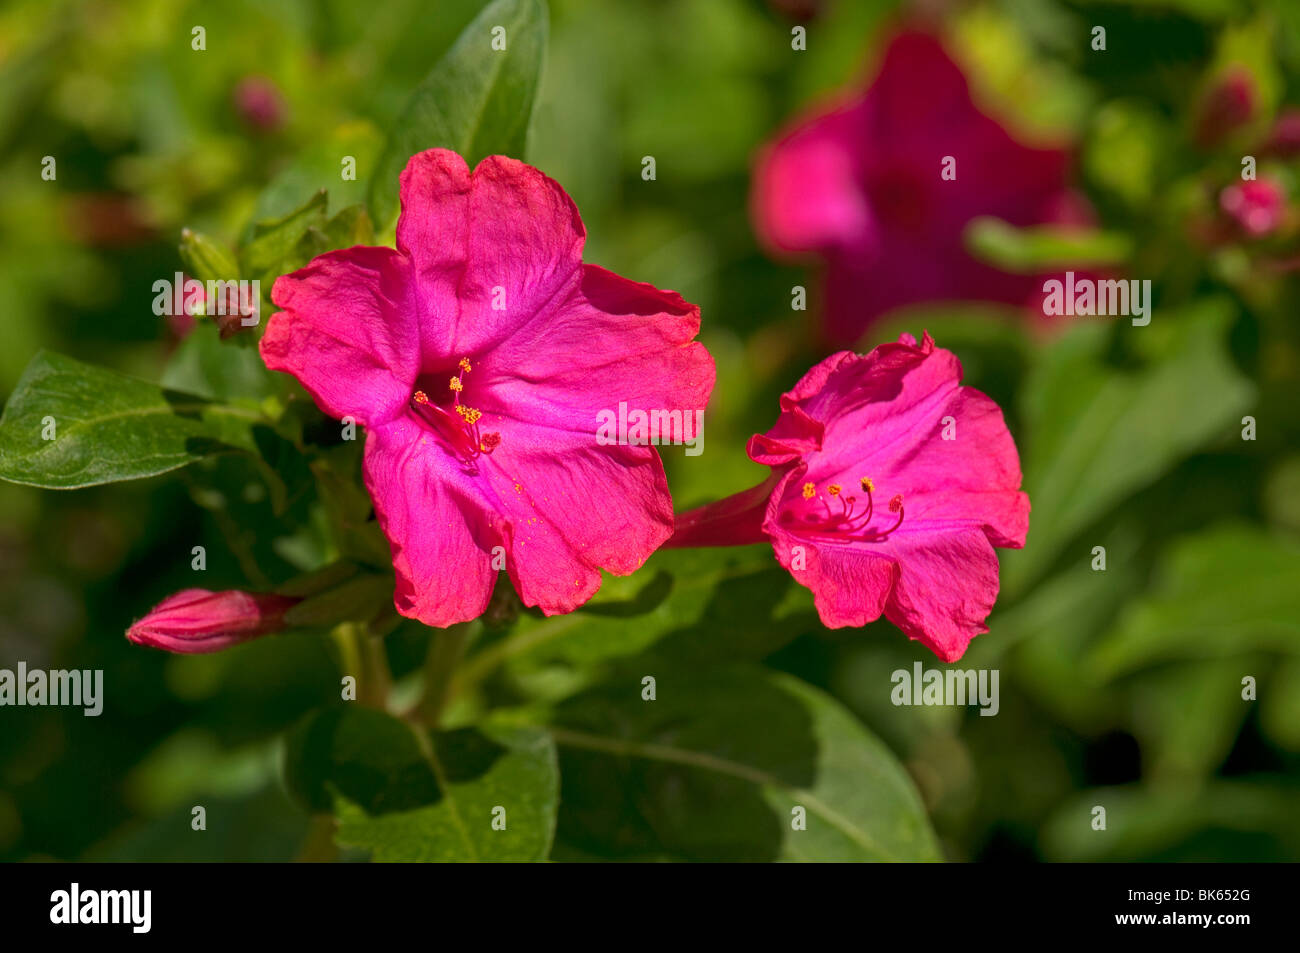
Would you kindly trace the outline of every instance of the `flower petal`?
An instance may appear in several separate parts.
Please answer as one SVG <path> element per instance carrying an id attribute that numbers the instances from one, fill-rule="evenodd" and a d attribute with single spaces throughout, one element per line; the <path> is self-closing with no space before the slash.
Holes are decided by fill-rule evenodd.
<path id="1" fill-rule="evenodd" d="M 694 412 L 705 408 L 715 380 L 715 363 L 703 345 L 694 340 L 700 321 L 699 309 L 675 293 L 628 280 L 602 268 L 586 264 L 580 284 L 547 315 L 503 342 L 483 364 L 492 398 L 484 403 L 513 419 L 596 435 L 601 411 L 617 413 L 620 402 L 631 409 Z"/>
<path id="2" fill-rule="evenodd" d="M 484 511 L 479 490 L 430 434 L 409 418 L 402 416 L 368 432 L 364 461 L 364 475 L 381 527 L 389 540 L 396 575 L 395 606 L 401 614 L 440 628 L 479 617 L 487 606 L 496 577 L 491 568 L 491 547 L 502 544 L 501 531 Z"/>
<path id="3" fill-rule="evenodd" d="M 320 255 L 304 268 L 276 279 L 271 298 L 281 311 L 271 317 L 259 347 L 267 367 L 295 375 L 325 413 L 338 419 L 350 415 L 365 425 L 379 424 L 401 410 L 409 399 L 418 370 L 418 355 L 409 343 L 416 335 L 415 313 L 410 298 L 411 284 L 408 262 L 389 248 L 356 247 Z"/>
<path id="4" fill-rule="evenodd" d="M 885 609 L 886 616 L 912 639 L 920 641 L 946 662 L 958 661 L 975 635 L 988 631 L 984 623 L 995 602 L 999 588 L 998 561 L 993 547 L 982 530 L 974 527 L 954 527 L 948 532 L 938 533 L 930 531 L 900 532 L 891 536 L 885 549 L 897 561 L 899 575 Z"/>
<path id="5" fill-rule="evenodd" d="M 434 149 L 413 156 L 400 178 L 402 211 L 397 227 L 397 248 L 413 260 L 422 308 L 421 337 L 425 370 L 433 369 L 441 362 L 480 353 L 547 313 L 554 302 L 578 281 L 585 230 L 575 205 L 562 188 L 535 168 L 505 156 L 488 156 L 470 173 L 464 160 L 452 150 Z"/>
<path id="6" fill-rule="evenodd" d="M 500 515 L 509 527 L 509 571 L 522 600 L 550 614 L 572 611 L 599 590 L 601 568 L 622 576 L 635 571 L 673 532 L 672 503 L 661 461 L 653 448 L 641 446 L 597 445 L 593 436 L 527 424 L 512 426 L 508 437 L 486 463 L 480 457 L 480 469 L 488 476 Z"/>

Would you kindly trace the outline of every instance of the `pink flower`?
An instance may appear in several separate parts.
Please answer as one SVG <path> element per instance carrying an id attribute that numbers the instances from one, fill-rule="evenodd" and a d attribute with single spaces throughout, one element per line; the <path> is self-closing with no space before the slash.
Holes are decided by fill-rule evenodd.
<path id="1" fill-rule="evenodd" d="M 773 467 L 772 477 L 756 488 L 680 516 L 671 546 L 733 545 L 770 540 L 779 563 L 813 593 L 820 618 L 827 627 L 863 626 L 883 615 L 946 662 L 959 660 L 972 638 L 983 632 L 998 591 L 998 561 L 993 547 L 1023 547 L 1028 527 L 1029 499 L 1019 490 L 1021 475 L 1017 451 L 998 406 L 981 392 L 960 385 L 961 365 L 951 352 L 936 348 L 927 332 L 919 346 L 910 334 L 863 355 L 843 351 L 824 359 L 781 399 L 781 415 L 768 433 L 752 437 L 747 451 L 753 461 Z"/>
<path id="2" fill-rule="evenodd" d="M 267 133 L 276 131 L 284 122 L 286 108 L 279 90 L 270 79 L 260 76 L 249 76 L 241 79 L 232 94 L 237 114 L 244 123 L 256 132 Z"/>
<path id="3" fill-rule="evenodd" d="M 127 630 L 127 638 L 135 643 L 182 654 L 212 653 L 284 629 L 283 614 L 300 599 L 268 593 L 249 593 L 235 590 L 216 592 L 196 588 L 183 590 L 165 599 Z"/>
<path id="4" fill-rule="evenodd" d="M 1015 226 L 1083 223 L 1087 217 L 1086 204 L 1066 190 L 1067 156 L 1063 150 L 1030 148 L 1016 142 L 1001 125 L 975 108 L 962 72 L 933 37 L 905 32 L 887 48 L 879 75 L 863 94 L 800 121 L 759 155 L 751 203 L 759 237 L 777 253 L 813 253 L 825 261 L 826 335 L 835 342 L 853 343 L 881 313 L 918 301 L 970 298 L 1024 304 L 1042 283 L 1042 277 L 1008 274 L 975 260 L 964 247 L 963 232 L 973 217 L 996 216 Z M 947 167 L 956 177 L 941 177 Z"/>
<path id="5" fill-rule="evenodd" d="M 1203 148 L 1210 148 L 1222 142 L 1249 122 L 1255 113 L 1257 94 L 1255 81 L 1249 70 L 1242 66 L 1232 66 L 1204 93 L 1198 105 L 1193 132 L 1196 143 Z"/>
<path id="6" fill-rule="evenodd" d="M 700 311 L 675 293 L 633 282 L 581 260 L 585 231 L 575 205 L 559 185 L 529 165 L 497 155 L 486 159 L 472 172 L 454 152 L 436 149 L 413 156 L 400 179 L 402 207 L 395 249 L 362 246 L 321 255 L 300 271 L 277 279 L 271 298 L 283 310 L 271 317 L 260 348 L 267 366 L 295 374 L 326 414 L 339 418 L 349 415 L 367 428 L 363 474 L 391 548 L 397 579 L 395 602 L 400 613 L 440 627 L 475 618 L 487 607 L 498 568 L 505 567 L 524 602 L 551 614 L 571 611 L 597 592 L 601 568 L 620 575 L 633 572 L 672 532 L 672 508 L 662 464 L 653 446 L 605 445 L 597 440 L 598 414 L 616 408 L 703 410 L 715 382 L 713 360 L 696 337 Z"/>
<path id="7" fill-rule="evenodd" d="M 1285 196 L 1282 186 L 1276 181 L 1266 178 L 1238 183 L 1226 187 L 1219 195 L 1219 205 L 1223 212 L 1231 218 L 1241 232 L 1252 239 L 1264 237 L 1275 231 L 1281 223 L 1285 210 Z"/>
<path id="8" fill-rule="evenodd" d="M 1264 148 L 1265 152 L 1287 158 L 1293 157 L 1300 153 L 1300 109 L 1289 107 L 1280 112 L 1273 126 Z"/>

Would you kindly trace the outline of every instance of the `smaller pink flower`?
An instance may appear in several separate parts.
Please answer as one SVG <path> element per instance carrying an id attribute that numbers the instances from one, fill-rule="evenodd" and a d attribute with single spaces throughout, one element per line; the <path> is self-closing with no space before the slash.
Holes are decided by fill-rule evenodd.
<path id="1" fill-rule="evenodd" d="M 974 388 L 960 386 L 961 365 L 950 351 L 936 348 L 927 332 L 919 346 L 910 334 L 863 355 L 845 351 L 827 357 L 781 398 L 781 416 L 768 432 L 751 438 L 747 452 L 754 461 L 772 467 L 772 476 L 755 488 L 679 516 L 670 546 L 736 545 L 770 540 L 779 563 L 812 592 L 821 621 L 830 628 L 864 625 L 884 615 L 914 640 L 919 640 L 946 663 L 960 659 L 971 639 L 982 632 L 999 590 L 996 547 L 1022 548 L 1028 531 L 1029 499 L 1022 491 L 1018 453 L 997 404 Z"/>
<path id="2" fill-rule="evenodd" d="M 301 600 L 270 593 L 250 593 L 234 590 L 216 592 L 196 588 L 183 590 L 166 598 L 127 630 L 127 638 L 135 643 L 182 654 L 212 653 L 284 629 L 284 612 Z"/>
<path id="3" fill-rule="evenodd" d="M 1281 184 L 1269 178 L 1235 184 L 1223 189 L 1219 197 L 1220 209 L 1233 220 L 1242 233 L 1251 238 L 1262 238 L 1274 232 L 1282 222 L 1285 210 L 1285 194 Z"/>

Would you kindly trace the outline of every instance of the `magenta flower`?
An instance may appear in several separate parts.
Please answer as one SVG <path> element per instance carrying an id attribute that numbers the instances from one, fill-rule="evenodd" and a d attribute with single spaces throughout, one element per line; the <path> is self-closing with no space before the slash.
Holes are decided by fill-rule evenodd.
<path id="1" fill-rule="evenodd" d="M 998 591 L 998 561 L 993 547 L 1023 547 L 1028 527 L 1029 499 L 1019 490 L 1021 475 L 1017 451 L 997 404 L 973 388 L 960 386 L 961 365 L 951 352 L 936 348 L 927 332 L 919 346 L 910 334 L 863 355 L 843 351 L 824 359 L 781 399 L 781 415 L 768 433 L 752 437 L 747 451 L 754 461 L 774 468 L 769 479 L 755 488 L 679 516 L 671 546 L 735 545 L 770 540 L 779 563 L 813 593 L 821 621 L 828 627 L 862 626 L 884 615 L 912 639 L 920 641 L 947 663 L 960 659 L 971 639 L 983 632 Z"/>
<path id="2" fill-rule="evenodd" d="M 237 113 L 242 121 L 253 130 L 260 133 L 272 133 L 284 124 L 286 108 L 279 90 L 271 80 L 262 76 L 249 76 L 240 80 L 234 90 L 233 99 Z"/>
<path id="3" fill-rule="evenodd" d="M 1287 158 L 1292 158 L 1300 153 L 1300 109 L 1289 107 L 1282 110 L 1275 121 L 1264 148 L 1265 152 Z"/>
<path id="4" fill-rule="evenodd" d="M 1214 147 L 1249 123 L 1255 114 L 1258 96 L 1255 80 L 1247 68 L 1238 65 L 1231 67 L 1210 86 L 1202 96 L 1196 110 L 1193 131 L 1194 141 L 1203 148 Z"/>
<path id="5" fill-rule="evenodd" d="M 440 627 L 475 618 L 486 608 L 499 567 L 507 569 L 522 600 L 550 614 L 572 611 L 598 590 L 601 569 L 628 575 L 670 535 L 674 521 L 662 463 L 653 446 L 608 444 L 597 439 L 598 415 L 626 403 L 630 409 L 702 411 L 712 390 L 715 365 L 696 337 L 700 311 L 675 293 L 625 279 L 580 259 L 586 233 L 574 204 L 559 185 L 528 165 L 502 156 L 487 157 L 473 172 L 450 150 L 430 150 L 412 158 L 400 178 L 402 208 L 395 249 L 365 246 L 327 253 L 275 283 L 272 299 L 282 310 L 269 320 L 260 349 L 267 366 L 294 374 L 327 415 L 353 418 L 367 428 L 363 475 L 390 546 L 397 577 L 395 602 L 400 613 Z"/>
<path id="6" fill-rule="evenodd" d="M 181 591 L 166 598 L 127 630 L 127 638 L 135 643 L 182 654 L 195 654 L 216 652 L 258 637 L 280 631 L 285 627 L 283 616 L 300 599 L 268 593 L 249 593 L 235 590 L 216 592 L 196 588 Z"/>
<path id="7" fill-rule="evenodd" d="M 1087 204 L 1066 189 L 1068 157 L 1063 150 L 1030 148 L 1016 142 L 1000 124 L 976 109 L 961 71 L 932 36 L 906 32 L 889 45 L 879 74 L 865 93 L 801 120 L 761 154 L 755 170 L 752 203 L 758 236 L 776 253 L 812 253 L 825 261 L 826 334 L 833 342 L 854 343 L 878 316 L 895 307 L 927 300 L 976 299 L 1025 304 L 1042 284 L 1042 276 L 1011 275 L 977 261 L 964 247 L 963 232 L 973 217 L 996 216 L 1015 226 L 1086 223 Z"/>
<path id="8" fill-rule="evenodd" d="M 1220 208 L 1230 218 L 1241 233 L 1250 238 L 1262 238 L 1276 231 L 1283 219 L 1286 205 L 1286 196 L 1280 183 L 1272 179 L 1266 178 L 1237 183 L 1223 189 L 1219 197 Z"/>

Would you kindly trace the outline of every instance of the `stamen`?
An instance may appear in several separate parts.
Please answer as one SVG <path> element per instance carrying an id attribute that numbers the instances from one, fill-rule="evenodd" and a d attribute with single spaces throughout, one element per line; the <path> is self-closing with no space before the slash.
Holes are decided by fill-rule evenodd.
<path id="1" fill-rule="evenodd" d="M 471 462 L 481 454 L 490 453 L 501 443 L 500 433 L 480 434 L 478 424 L 483 415 L 480 410 L 461 403 L 460 398 L 465 386 L 464 377 L 472 368 L 469 357 L 462 357 L 458 363 L 460 374 L 450 377 L 448 387 L 452 394 L 452 403 L 450 409 L 432 402 L 424 391 L 418 390 L 413 393 L 410 403 L 411 409 L 423 420 L 434 428 L 454 453 L 467 463 Z"/>
<path id="2" fill-rule="evenodd" d="M 884 540 L 901 525 L 904 518 L 903 497 L 896 493 L 889 501 L 888 510 L 899 517 L 889 529 L 876 529 L 869 526 L 874 512 L 874 481 L 863 476 L 859 481 L 867 496 L 864 512 L 857 512 L 857 497 L 843 495 L 843 487 L 839 484 L 829 484 L 826 489 L 828 496 L 840 500 L 839 513 L 833 511 L 826 496 L 819 499 L 825 516 L 806 511 L 800 518 L 799 532 L 828 542 L 848 542 L 855 541 L 878 542 Z M 810 482 L 803 485 L 802 496 L 807 501 L 817 494 L 815 484 Z M 787 511 L 789 517 L 795 518 L 795 512 Z"/>

